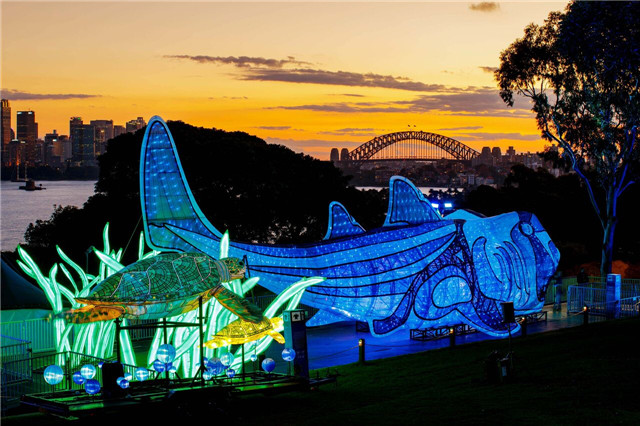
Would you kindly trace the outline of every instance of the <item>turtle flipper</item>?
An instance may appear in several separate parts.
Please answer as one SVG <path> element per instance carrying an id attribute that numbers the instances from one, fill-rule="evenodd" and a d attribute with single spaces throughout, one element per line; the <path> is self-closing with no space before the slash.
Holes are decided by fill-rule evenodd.
<path id="1" fill-rule="evenodd" d="M 263 314 L 260 308 L 243 298 L 221 286 L 219 286 L 213 293 L 213 295 L 218 301 L 221 304 L 241 319 L 254 323 L 259 323 L 263 318 Z"/>
<path id="2" fill-rule="evenodd" d="M 80 324 L 114 319 L 119 317 L 126 311 L 122 306 L 112 305 L 107 306 L 101 305 L 96 306 L 92 305 L 89 305 L 81 308 L 63 312 L 55 316 L 61 318 L 62 318 L 71 323 Z"/>
<path id="3" fill-rule="evenodd" d="M 280 333 L 274 330 L 269 330 L 268 333 L 268 335 L 278 342 L 278 343 L 283 344 L 285 343 L 285 339 L 283 335 Z"/>
<path id="4" fill-rule="evenodd" d="M 204 345 L 208 348 L 213 349 L 227 346 L 231 344 L 229 341 L 223 338 L 218 336 L 214 336 L 214 338 L 204 343 Z"/>

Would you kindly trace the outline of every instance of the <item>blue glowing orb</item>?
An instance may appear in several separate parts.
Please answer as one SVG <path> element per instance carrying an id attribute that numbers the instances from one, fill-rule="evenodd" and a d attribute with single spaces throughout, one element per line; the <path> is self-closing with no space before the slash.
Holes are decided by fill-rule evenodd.
<path id="1" fill-rule="evenodd" d="M 124 378 L 129 381 L 133 380 L 133 375 L 130 373 L 125 373 Z"/>
<path id="2" fill-rule="evenodd" d="M 265 372 L 270 373 L 275 369 L 276 364 L 274 360 L 270 358 L 267 358 L 263 360 L 262 364 L 262 368 Z"/>
<path id="3" fill-rule="evenodd" d="M 221 364 L 220 358 L 214 357 L 210 359 L 205 363 L 205 364 L 208 369 L 214 368 L 213 367 L 217 364 Z"/>
<path id="4" fill-rule="evenodd" d="M 219 359 L 215 359 L 217 360 L 216 362 L 210 361 L 209 364 L 209 371 L 211 371 L 214 375 L 218 375 L 224 372 L 225 368 Z"/>
<path id="5" fill-rule="evenodd" d="M 250 356 L 250 360 L 253 362 L 257 361 L 257 357 L 258 358 L 256 354 L 251 354 Z"/>
<path id="6" fill-rule="evenodd" d="M 44 380 L 50 385 L 54 386 L 58 384 L 63 380 L 64 376 L 63 370 L 60 366 L 56 365 L 49 365 L 44 371 Z"/>
<path id="7" fill-rule="evenodd" d="M 98 368 L 102 369 L 101 368 L 103 367 L 104 363 L 104 361 L 100 361 L 98 364 Z"/>
<path id="8" fill-rule="evenodd" d="M 170 363 L 175 359 L 176 353 L 176 349 L 172 345 L 168 344 L 163 344 L 158 347 L 157 354 L 157 359 L 166 364 Z"/>
<path id="9" fill-rule="evenodd" d="M 236 375 L 235 369 L 229 368 L 226 372 L 227 377 L 232 378 Z"/>
<path id="10" fill-rule="evenodd" d="M 175 365 L 171 364 L 167 371 L 169 371 L 171 373 L 176 373 L 177 371 L 177 367 Z"/>
<path id="11" fill-rule="evenodd" d="M 165 363 L 157 359 L 158 360 L 155 360 L 153 364 L 153 368 L 156 372 L 161 373 L 165 371 Z"/>
<path id="12" fill-rule="evenodd" d="M 203 376 L 204 380 L 211 380 L 215 374 L 210 370 L 206 370 L 203 372 Z"/>
<path id="13" fill-rule="evenodd" d="M 294 360 L 296 355 L 296 353 L 294 349 L 290 348 L 284 348 L 282 352 L 282 357 L 284 361 L 290 362 Z"/>
<path id="14" fill-rule="evenodd" d="M 138 381 L 144 381 L 148 379 L 149 377 L 149 372 L 146 368 L 142 367 L 138 367 L 135 372 L 135 376 Z"/>
<path id="15" fill-rule="evenodd" d="M 228 367 L 232 364 L 234 360 L 234 356 L 230 353 L 224 353 L 220 358 L 220 360 L 223 366 Z"/>
<path id="16" fill-rule="evenodd" d="M 130 386 L 130 382 L 124 378 L 121 378 L 123 379 L 119 381 L 118 384 L 122 389 L 126 389 Z"/>
<path id="17" fill-rule="evenodd" d="M 119 383 L 123 380 L 125 380 L 125 378 L 123 377 L 118 377 L 116 380 L 116 382 L 119 386 L 121 384 Z"/>
<path id="18" fill-rule="evenodd" d="M 89 379 L 84 383 L 85 390 L 88 394 L 93 395 L 99 392 L 101 387 L 99 382 L 98 381 L 98 380 L 93 379 Z"/>
<path id="19" fill-rule="evenodd" d="M 79 385 L 82 385 L 85 381 L 80 372 L 81 371 L 77 371 L 72 374 L 72 378 L 73 382 Z"/>
<path id="20" fill-rule="evenodd" d="M 95 377 L 96 373 L 96 367 L 90 364 L 86 364 L 81 367 L 80 372 L 82 376 L 85 380 L 93 379 Z"/>

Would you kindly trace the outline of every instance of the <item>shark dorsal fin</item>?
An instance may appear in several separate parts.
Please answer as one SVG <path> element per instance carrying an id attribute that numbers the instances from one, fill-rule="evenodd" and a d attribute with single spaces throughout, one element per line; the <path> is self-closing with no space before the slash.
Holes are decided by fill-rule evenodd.
<path id="1" fill-rule="evenodd" d="M 350 215 L 342 204 L 338 202 L 332 202 L 329 206 L 329 221 L 327 233 L 324 238 L 325 240 L 354 235 L 361 234 L 365 232 L 361 225 L 356 222 L 354 218 Z"/>
<path id="2" fill-rule="evenodd" d="M 390 181 L 389 194 L 389 205 L 387 215 L 383 226 L 390 226 L 414 224 L 418 224 L 442 220 L 440 214 L 432 207 L 430 203 L 424 196 L 408 179 L 398 176 L 393 176 Z"/>

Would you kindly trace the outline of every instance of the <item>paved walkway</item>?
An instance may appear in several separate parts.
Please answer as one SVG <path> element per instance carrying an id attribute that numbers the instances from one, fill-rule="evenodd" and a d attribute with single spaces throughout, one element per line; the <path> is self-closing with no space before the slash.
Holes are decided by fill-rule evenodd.
<path id="1" fill-rule="evenodd" d="M 428 341 L 414 341 L 409 338 L 409 330 L 404 330 L 385 337 L 373 337 L 367 332 L 356 332 L 355 322 L 344 322 L 325 326 L 309 328 L 307 334 L 310 363 L 310 369 L 320 369 L 358 362 L 358 339 L 365 339 L 366 347 L 366 359 L 371 360 L 416 353 L 449 346 L 449 337 Z M 529 324 L 527 329 L 528 334 L 540 333 L 583 324 L 583 318 L 580 314 L 567 316 L 566 309 L 566 304 L 563 304 L 561 312 L 552 312 L 552 305 L 545 306 L 543 310 L 547 311 L 547 321 Z M 277 361 L 277 371 L 286 372 L 288 365 L 282 361 L 280 354 L 284 346 L 273 342 L 266 355 Z M 481 333 L 473 333 L 456 337 L 456 346 L 479 341 L 494 340 L 498 338 Z M 520 336 L 519 332 L 513 336 Z M 597 321 L 597 317 L 592 320 Z"/>

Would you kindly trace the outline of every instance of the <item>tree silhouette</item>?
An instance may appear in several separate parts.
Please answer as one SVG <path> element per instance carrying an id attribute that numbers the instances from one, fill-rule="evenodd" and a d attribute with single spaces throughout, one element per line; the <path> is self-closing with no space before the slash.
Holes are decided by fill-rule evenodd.
<path id="1" fill-rule="evenodd" d="M 603 231 L 601 250 L 601 274 L 610 273 L 613 259 L 614 237 L 618 220 L 618 201 L 627 188 L 634 183 L 640 157 L 638 146 L 638 125 L 640 121 L 640 29 L 640 3 L 628 2 L 571 2 L 564 13 L 552 12 L 542 26 L 532 24 L 525 28 L 524 37 L 515 41 L 500 56 L 501 65 L 495 73 L 502 99 L 512 107 L 515 93 L 532 100 L 538 126 L 547 140 L 556 142 L 563 148 L 563 153 L 583 182 Z"/>

